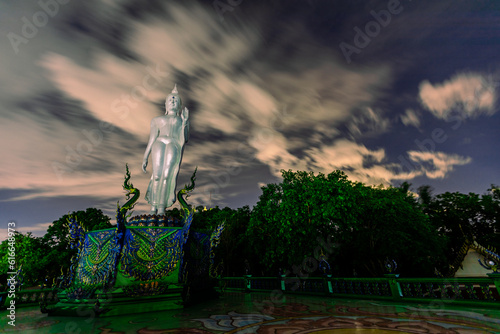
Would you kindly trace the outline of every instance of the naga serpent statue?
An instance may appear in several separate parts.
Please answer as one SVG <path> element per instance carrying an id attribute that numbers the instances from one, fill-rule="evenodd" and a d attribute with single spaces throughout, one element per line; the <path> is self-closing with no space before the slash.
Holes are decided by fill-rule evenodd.
<path id="1" fill-rule="evenodd" d="M 140 191 L 136 188 L 130 182 L 131 175 L 127 163 L 126 166 L 126 171 L 124 180 L 123 189 L 127 191 L 126 196 L 128 201 L 124 205 L 120 207 L 119 203 L 117 203 L 117 213 L 116 215 L 117 223 L 125 223 L 125 219 L 129 217 L 130 213 L 127 217 L 128 210 L 132 210 L 140 196 Z M 133 194 L 132 198 L 129 197 Z"/>
<path id="2" fill-rule="evenodd" d="M 185 213 L 188 214 L 192 209 L 188 204 L 183 196 L 184 196 L 188 197 L 190 192 L 195 188 L 195 183 L 196 177 L 197 167 L 196 167 L 191 178 L 190 177 L 191 183 L 187 185 L 177 193 L 177 198 Z"/>

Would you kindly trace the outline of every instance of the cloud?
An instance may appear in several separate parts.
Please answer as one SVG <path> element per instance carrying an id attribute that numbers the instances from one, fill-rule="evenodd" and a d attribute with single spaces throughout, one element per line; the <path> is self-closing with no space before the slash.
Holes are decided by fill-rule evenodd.
<path id="1" fill-rule="evenodd" d="M 287 169 L 304 170 L 306 166 L 305 162 L 289 152 L 287 141 L 286 137 L 277 131 L 267 128 L 263 129 L 256 129 L 253 133 L 249 140 L 249 145 L 256 150 L 255 155 L 256 159 L 268 166 L 272 174 L 278 177 L 281 176 L 280 169 Z"/>
<path id="2" fill-rule="evenodd" d="M 385 151 L 382 147 L 375 150 L 371 150 L 364 145 L 345 139 L 341 139 L 330 145 L 324 145 L 318 148 L 312 148 L 306 151 L 309 170 L 319 171 L 326 174 L 338 169 L 344 171 L 351 179 L 368 184 L 389 184 L 393 174 L 387 167 Z"/>
<path id="3" fill-rule="evenodd" d="M 130 163 L 130 167 L 134 178 L 134 183 L 142 189 L 147 185 L 146 178 L 140 181 L 137 177 L 141 175 L 139 163 L 134 165 L 133 161 L 140 161 L 142 152 L 135 153 L 135 157 L 127 153 L 127 149 L 122 146 L 129 143 L 121 137 L 119 133 L 101 133 L 102 140 L 93 146 L 81 131 L 96 131 L 96 128 L 86 127 L 80 129 L 70 126 L 64 121 L 43 113 L 38 116 L 34 113 L 28 115 L 20 109 L 17 114 L 1 119 L 2 127 L 0 134 L 0 148 L 4 154 L 4 162 L 0 166 L 0 178 L 8 181 L 3 184 L 6 196 L 2 201 L 5 206 L 15 202 L 27 202 L 38 199 L 65 198 L 91 196 L 104 206 L 109 203 L 124 202 L 122 185 L 126 162 Z M 53 168 L 62 165 L 61 169 Z M 111 206 L 112 217 L 114 210 Z"/>
<path id="4" fill-rule="evenodd" d="M 367 159 L 377 162 L 381 162 L 385 158 L 385 153 L 384 149 L 379 149 L 374 151 L 369 150 L 366 146 L 344 139 L 336 141 L 333 145 L 317 148 L 313 148 L 307 151 L 306 152 L 315 166 L 324 170 L 331 169 L 356 169 L 361 168 Z"/>
<path id="5" fill-rule="evenodd" d="M 464 157 L 454 154 L 447 154 L 443 152 L 429 152 L 409 151 L 408 154 L 409 158 L 420 166 L 421 173 L 431 179 L 441 178 L 445 178 L 447 174 L 453 171 L 455 166 L 464 165 L 469 163 L 473 160 L 469 157 Z"/>
<path id="6" fill-rule="evenodd" d="M 404 114 L 400 116 L 401 120 L 402 123 L 406 126 L 415 126 L 413 127 L 419 128 L 421 124 L 421 122 L 418 114 L 415 110 L 411 109 L 406 109 L 405 114 Z"/>
<path id="7" fill-rule="evenodd" d="M 371 185 L 381 184 L 389 185 L 396 180 L 410 180 L 420 176 L 425 176 L 431 179 L 444 178 L 452 172 L 456 166 L 465 165 L 473 160 L 469 157 L 464 157 L 454 154 L 449 154 L 442 152 L 431 152 L 409 151 L 407 152 L 410 162 L 405 163 L 404 161 L 392 162 L 388 160 L 384 149 L 380 149 L 372 150 L 361 144 L 343 139 L 337 141 L 330 145 L 325 145 L 318 148 L 313 148 L 307 151 L 307 160 L 308 170 L 319 171 L 326 174 L 337 169 L 343 170 L 351 179 Z"/>
<path id="8" fill-rule="evenodd" d="M 368 107 L 363 110 L 363 112 L 356 116 L 354 116 L 348 125 L 348 128 L 351 134 L 354 138 L 364 136 L 368 136 L 379 135 L 385 132 L 389 129 L 391 121 L 382 116 L 382 111 L 378 110 L 376 111 L 372 108 Z"/>
<path id="9" fill-rule="evenodd" d="M 277 113 L 276 99 L 245 77 L 237 79 L 220 73 L 216 73 L 209 79 L 200 80 L 200 84 L 192 93 L 192 98 L 199 102 L 199 107 L 193 120 L 193 124 L 198 131 L 209 132 L 216 130 L 220 131 L 227 135 L 247 134 L 252 131 L 252 127 L 264 127 L 269 126 L 271 121 Z"/>
<path id="10" fill-rule="evenodd" d="M 44 223 L 39 223 L 32 226 L 27 226 L 17 227 L 16 230 L 24 234 L 29 233 L 27 232 L 32 232 L 34 236 L 43 236 L 46 232 L 48 228 L 52 223 L 53 222 L 48 222 Z"/>
<path id="11" fill-rule="evenodd" d="M 16 231 L 21 233 L 26 234 L 29 232 L 31 232 L 33 236 L 38 237 L 42 237 L 46 232 L 48 228 L 52 223 L 53 222 L 48 222 L 44 223 L 40 223 L 29 226 L 21 226 L 17 225 L 15 228 Z M 5 228 L 3 233 L 0 234 L 0 242 L 7 240 L 8 236 L 8 230 L 9 229 Z"/>
<path id="12" fill-rule="evenodd" d="M 482 114 L 490 116 L 496 112 L 495 105 L 497 98 L 496 86 L 491 77 L 476 73 L 460 73 L 441 84 L 432 84 L 428 81 L 424 81 L 420 84 L 419 91 L 420 103 L 436 117 L 440 119 L 449 120 L 453 112 L 458 112 L 459 116 L 466 118 L 475 118 Z"/>
<path id="13" fill-rule="evenodd" d="M 48 70 L 49 76 L 57 87 L 70 97 L 83 102 L 85 107 L 96 119 L 113 124 L 132 134 L 142 137 L 148 137 L 150 120 L 158 115 L 158 111 L 153 102 L 164 96 L 158 90 L 159 84 L 166 83 L 169 73 L 159 65 L 146 66 L 120 59 L 108 53 L 96 52 L 94 63 L 94 68 L 88 68 L 77 64 L 68 58 L 58 54 L 50 53 L 46 54 L 40 62 L 41 66 Z"/>

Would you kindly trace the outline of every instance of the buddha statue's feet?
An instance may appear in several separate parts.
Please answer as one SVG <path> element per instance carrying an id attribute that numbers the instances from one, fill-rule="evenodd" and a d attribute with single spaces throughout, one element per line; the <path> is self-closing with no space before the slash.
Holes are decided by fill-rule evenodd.
<path id="1" fill-rule="evenodd" d="M 157 210 L 156 206 L 152 206 L 149 213 L 151 215 L 155 215 L 157 214 Z"/>

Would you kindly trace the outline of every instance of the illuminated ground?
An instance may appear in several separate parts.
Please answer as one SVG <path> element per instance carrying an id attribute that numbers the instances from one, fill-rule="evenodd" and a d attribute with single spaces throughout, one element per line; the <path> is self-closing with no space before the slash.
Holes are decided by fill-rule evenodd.
<path id="1" fill-rule="evenodd" d="M 453 307 L 440 300 L 424 305 L 370 301 L 359 301 L 295 295 L 286 297 L 281 303 L 271 303 L 271 294 L 259 293 L 246 294 L 236 293 L 226 293 L 219 299 L 202 303 L 188 308 L 166 311 L 154 311 L 123 316 L 95 318 L 89 317 L 78 318 L 58 317 L 48 317 L 34 307 L 17 310 L 15 328 L 4 324 L 5 315 L 2 315 L 1 328 L 4 332 L 18 331 L 25 333 L 104 333 L 110 334 L 127 333 L 160 334 L 169 333 L 201 334 L 206 333 L 273 333 L 277 334 L 308 333 L 357 334 L 438 333 L 442 334 L 465 333 L 500 333 L 500 309 L 488 309 Z"/>

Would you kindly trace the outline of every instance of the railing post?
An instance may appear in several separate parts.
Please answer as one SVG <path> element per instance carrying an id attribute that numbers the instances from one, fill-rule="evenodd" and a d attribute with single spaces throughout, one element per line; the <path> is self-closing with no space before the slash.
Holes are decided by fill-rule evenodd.
<path id="1" fill-rule="evenodd" d="M 399 274 L 384 274 L 384 276 L 387 280 L 389 284 L 393 300 L 398 300 L 402 298 L 403 297 L 401 287 L 397 279 L 399 276 Z"/>
<path id="2" fill-rule="evenodd" d="M 323 277 L 324 285 L 324 289 L 327 293 L 327 295 L 331 295 L 333 294 L 333 290 L 331 280 L 332 275 L 331 275 L 328 274 Z M 325 284 L 326 282 L 326 286 Z"/>
<path id="3" fill-rule="evenodd" d="M 252 275 L 244 275 L 245 291 L 246 292 L 250 292 L 252 287 L 251 286 L 251 282 L 250 277 L 251 279 Z"/>
<path id="4" fill-rule="evenodd" d="M 498 293 L 500 296 L 500 273 L 496 272 L 492 273 L 489 273 L 487 274 L 493 281 L 496 287 Z"/>
<path id="5" fill-rule="evenodd" d="M 283 292 L 286 290 L 286 286 L 285 281 L 286 275 L 280 275 L 280 279 L 281 289 Z"/>

